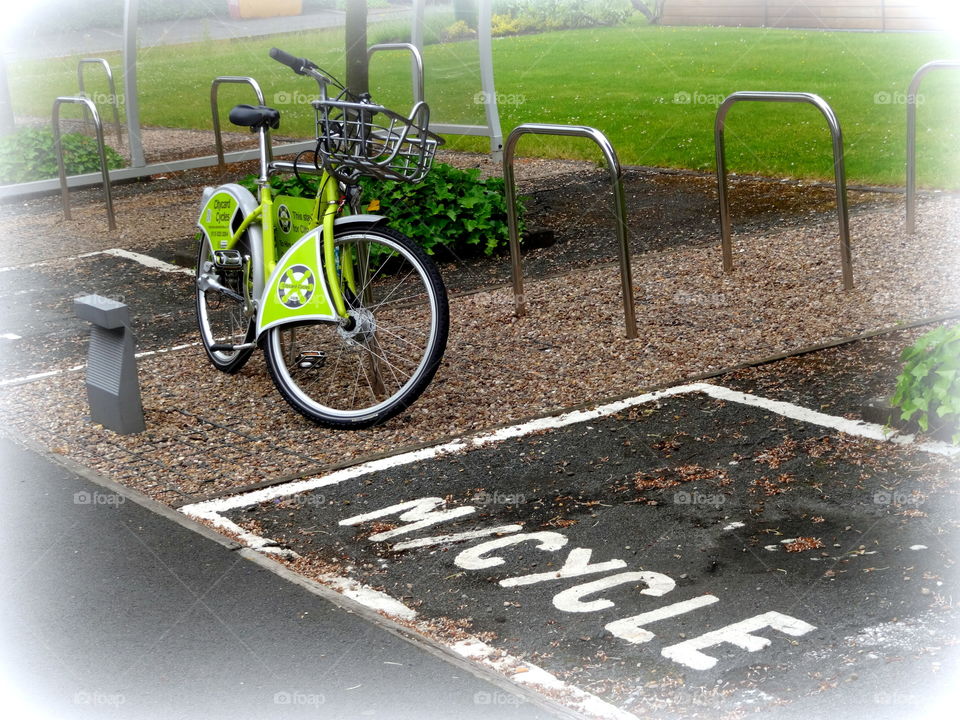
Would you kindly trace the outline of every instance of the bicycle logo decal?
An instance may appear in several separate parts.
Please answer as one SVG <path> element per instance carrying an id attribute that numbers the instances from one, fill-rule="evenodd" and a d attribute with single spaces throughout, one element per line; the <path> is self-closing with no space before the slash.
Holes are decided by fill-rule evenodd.
<path id="1" fill-rule="evenodd" d="M 310 300 L 315 292 L 316 282 L 313 270 L 303 265 L 294 265 L 287 269 L 282 275 L 278 284 L 278 297 L 281 304 L 290 309 L 298 309 L 306 305 Z"/>
<path id="2" fill-rule="evenodd" d="M 286 205 L 282 204 L 278 208 L 278 221 L 279 229 L 284 233 L 289 233 L 292 227 L 291 215 L 289 209 Z"/>

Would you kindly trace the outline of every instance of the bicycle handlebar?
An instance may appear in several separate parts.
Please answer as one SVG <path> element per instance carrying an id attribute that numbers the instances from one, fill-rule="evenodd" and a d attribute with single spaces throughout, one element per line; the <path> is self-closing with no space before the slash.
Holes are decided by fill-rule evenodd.
<path id="1" fill-rule="evenodd" d="M 289 67 L 296 73 L 302 75 L 306 75 L 311 74 L 307 71 L 319 69 L 316 65 L 305 58 L 298 58 L 275 47 L 268 52 L 271 58 Z"/>

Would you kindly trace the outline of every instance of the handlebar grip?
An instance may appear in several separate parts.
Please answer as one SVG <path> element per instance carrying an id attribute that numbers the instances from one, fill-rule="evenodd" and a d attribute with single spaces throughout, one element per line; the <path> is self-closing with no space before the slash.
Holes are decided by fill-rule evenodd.
<path id="1" fill-rule="evenodd" d="M 293 56 L 275 47 L 268 52 L 271 58 L 291 68 L 296 73 L 301 75 L 306 74 L 303 69 L 311 68 L 315 66 L 307 59 Z"/>

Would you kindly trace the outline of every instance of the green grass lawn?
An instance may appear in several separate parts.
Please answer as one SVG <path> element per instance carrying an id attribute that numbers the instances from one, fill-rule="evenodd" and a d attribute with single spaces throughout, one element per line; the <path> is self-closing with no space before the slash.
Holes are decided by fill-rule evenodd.
<path id="1" fill-rule="evenodd" d="M 708 170 L 714 169 L 713 125 L 717 106 L 724 96 L 738 90 L 804 91 L 820 94 L 834 107 L 844 131 L 850 182 L 903 185 L 906 112 L 903 98 L 914 71 L 927 61 L 958 56 L 956 41 L 939 34 L 838 33 L 757 29 L 651 27 L 633 22 L 626 26 L 494 39 L 495 69 L 504 134 L 522 121 L 593 125 L 608 135 L 624 163 Z M 316 86 L 269 59 L 266 52 L 274 45 L 311 58 L 340 76 L 343 68 L 341 32 L 314 32 L 262 39 L 143 49 L 139 62 L 141 120 L 147 125 L 209 129 L 209 86 L 216 75 L 249 75 L 258 79 L 270 103 L 284 111 L 282 132 L 299 135 L 312 134 L 312 109 L 291 102 L 309 97 Z M 832 159 L 828 126 L 815 108 L 801 105 L 742 104 L 731 110 L 727 125 L 728 164 L 731 172 L 798 178 L 832 178 Z M 921 186 L 960 189 L 960 72 L 938 71 L 923 81 L 919 109 L 919 179 Z M 425 48 L 427 95 L 435 121 L 477 123 L 483 108 L 474 100 L 480 86 L 475 43 L 455 43 Z M 76 58 L 18 63 L 9 70 L 16 113 L 47 117 L 54 95 L 75 93 Z M 377 101 L 405 110 L 410 104 L 409 60 L 403 53 L 376 55 L 371 70 L 371 88 Z M 526 137 L 521 143 L 520 153 L 597 160 L 600 153 L 586 140 Z M 222 86 L 222 107 L 251 100 L 248 88 Z M 487 150 L 485 138 L 448 138 L 456 149 Z M 98 89 L 92 72 L 87 82 L 92 93 Z M 118 69 L 121 60 L 116 54 L 108 59 Z"/>

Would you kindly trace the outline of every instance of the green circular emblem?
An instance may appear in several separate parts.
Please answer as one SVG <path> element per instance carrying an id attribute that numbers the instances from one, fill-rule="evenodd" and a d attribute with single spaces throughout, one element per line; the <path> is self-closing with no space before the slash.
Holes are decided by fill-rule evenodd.
<path id="1" fill-rule="evenodd" d="M 289 233 L 292 226 L 290 210 L 286 205 L 280 204 L 277 212 L 279 229 L 284 233 Z"/>
<path id="2" fill-rule="evenodd" d="M 281 304 L 290 309 L 299 309 L 308 303 L 314 294 L 316 282 L 313 270 L 303 265 L 294 265 L 287 269 L 280 278 L 278 285 L 278 298 Z"/>

